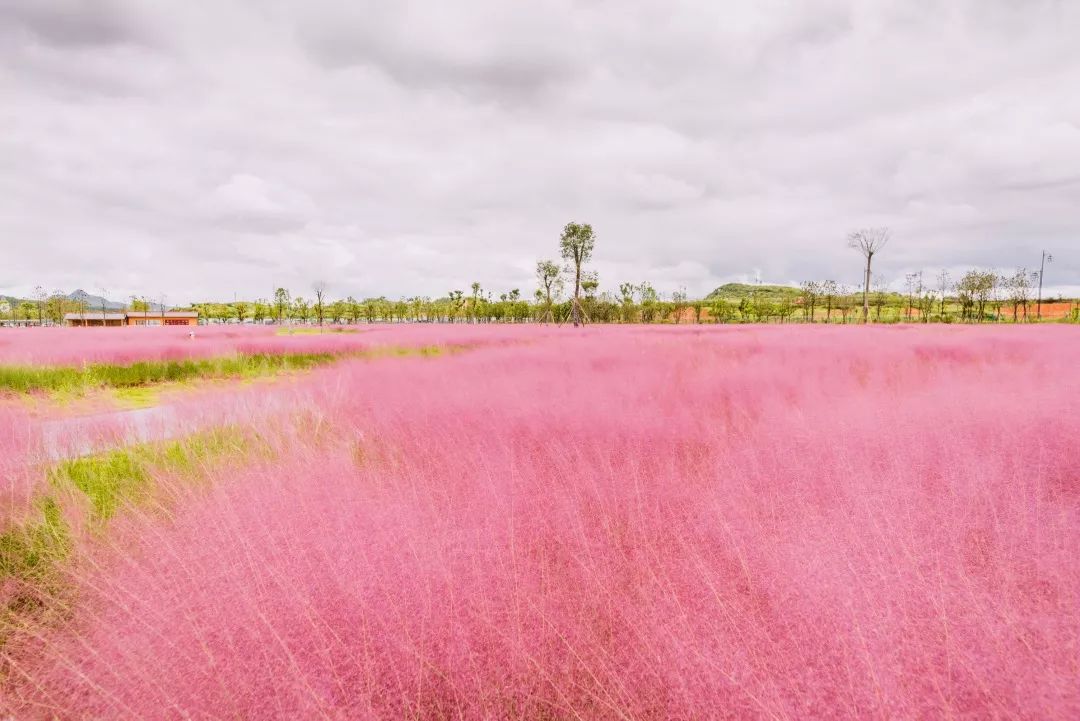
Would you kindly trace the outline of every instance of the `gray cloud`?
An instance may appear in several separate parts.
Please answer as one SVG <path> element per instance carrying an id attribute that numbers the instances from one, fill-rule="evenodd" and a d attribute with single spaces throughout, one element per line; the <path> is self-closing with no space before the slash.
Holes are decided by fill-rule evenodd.
<path id="1" fill-rule="evenodd" d="M 433 3 L 392 5 L 327 3 L 319 1 L 296 7 L 292 17 L 302 49 L 317 62 L 332 70 L 355 66 L 374 68 L 406 86 L 420 88 L 448 88 L 496 100 L 526 97 L 569 81 L 586 68 L 573 40 L 563 35 L 566 16 L 539 4 L 514 7 L 505 3 L 487 2 L 459 5 Z"/>
<path id="2" fill-rule="evenodd" d="M 0 7 L 5 21 L 3 25 L 9 33 L 25 33 L 35 40 L 49 45 L 70 47 L 91 46 L 107 46 L 142 41 L 146 39 L 146 29 L 131 7 L 125 7 L 115 0 L 6 0 Z"/>
<path id="3" fill-rule="evenodd" d="M 847 231 L 863 224 L 888 224 L 896 238 L 878 261 L 881 275 L 898 280 L 915 269 L 1033 266 L 1045 246 L 1058 258 L 1046 277 L 1050 285 L 1080 294 L 1080 181 L 1080 49 L 1080 7 L 1066 2 L 858 0 L 755 2 L 564 0 L 515 5 L 492 0 L 448 4 L 229 0 L 209 6 L 177 0 L 0 0 L 0 221 L 4 246 L 3 293 L 22 293 L 37 284 L 194 298 L 266 294 L 277 284 L 303 291 L 322 278 L 339 294 L 441 294 L 477 279 L 490 289 L 531 288 L 534 259 L 555 255 L 559 230 L 570 218 L 592 222 L 600 235 L 596 259 L 603 287 L 647 279 L 667 292 L 681 286 L 700 294 L 725 281 L 756 277 L 782 282 L 829 277 L 855 283 L 859 262 L 842 242 Z"/>

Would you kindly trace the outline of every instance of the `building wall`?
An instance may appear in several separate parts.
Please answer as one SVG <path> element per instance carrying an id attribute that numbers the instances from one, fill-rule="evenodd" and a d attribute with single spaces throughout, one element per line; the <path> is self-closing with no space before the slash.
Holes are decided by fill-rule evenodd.
<path id="1" fill-rule="evenodd" d="M 148 317 L 129 316 L 122 319 L 108 319 L 103 323 L 98 319 L 65 319 L 65 324 L 72 327 L 100 327 L 104 325 L 110 327 L 160 325 L 175 326 L 197 326 L 198 318 L 171 318 L 152 315 Z"/>
<path id="2" fill-rule="evenodd" d="M 197 325 L 197 318 L 164 318 L 164 322 L 161 316 L 151 316 L 145 317 L 127 317 L 126 324 L 130 326 L 141 325 L 152 325 L 185 326 L 193 326 Z"/>
<path id="3" fill-rule="evenodd" d="M 66 320 L 67 325 L 74 327 L 101 327 L 103 324 L 101 320 L 86 320 L 81 319 L 77 320 Z M 119 319 L 109 319 L 104 322 L 104 326 L 119 327 L 124 325 L 124 321 Z"/>

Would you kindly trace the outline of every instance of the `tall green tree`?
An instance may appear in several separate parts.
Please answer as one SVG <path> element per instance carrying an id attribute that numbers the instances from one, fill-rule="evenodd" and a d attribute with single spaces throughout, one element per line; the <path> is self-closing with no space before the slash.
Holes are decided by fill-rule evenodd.
<path id="1" fill-rule="evenodd" d="M 621 308 L 620 316 L 622 322 L 629 323 L 633 321 L 634 309 L 634 297 L 638 287 L 634 283 L 624 282 L 619 285 L 619 300 Z"/>
<path id="2" fill-rule="evenodd" d="M 580 297 L 581 293 L 582 274 L 584 266 L 591 258 L 595 247 L 595 234 L 591 225 L 572 222 L 566 225 L 560 239 L 560 249 L 562 258 L 567 262 L 567 269 L 574 277 L 574 287 L 571 305 L 571 318 L 575 327 L 581 324 L 582 314 Z"/>
<path id="3" fill-rule="evenodd" d="M 733 319 L 736 311 L 735 305 L 731 302 L 718 295 L 713 298 L 710 307 L 710 313 L 716 323 L 728 323 Z"/>
<path id="4" fill-rule="evenodd" d="M 658 294 L 648 281 L 644 281 L 638 287 L 640 302 L 642 323 L 652 323 L 657 317 L 661 303 Z"/>
<path id="5" fill-rule="evenodd" d="M 464 308 L 465 302 L 463 291 L 459 290 L 452 290 L 448 295 L 448 305 L 449 315 L 451 322 L 457 318 Z"/>
<path id="6" fill-rule="evenodd" d="M 538 301 L 543 303 L 543 312 L 540 318 L 542 322 L 553 320 L 552 310 L 554 301 L 561 291 L 562 283 L 559 266 L 551 260 L 542 260 L 537 263 L 536 274 L 539 285 L 537 293 Z"/>
<path id="7" fill-rule="evenodd" d="M 300 296 L 298 296 L 293 299 L 293 308 L 294 316 L 303 323 L 306 323 L 309 316 L 310 305 L 308 301 Z"/>
<path id="8" fill-rule="evenodd" d="M 681 288 L 672 293 L 671 309 L 675 324 L 679 324 L 682 316 L 688 306 L 688 296 L 685 288 Z"/>
<path id="9" fill-rule="evenodd" d="M 279 286 L 274 293 L 274 300 L 277 313 L 277 322 L 280 324 L 285 317 L 291 303 L 289 290 Z"/>
<path id="10" fill-rule="evenodd" d="M 478 322 L 479 314 L 479 307 L 481 291 L 481 284 L 478 282 L 473 282 L 471 285 L 472 294 L 468 312 L 469 317 L 471 322 L 475 323 Z"/>

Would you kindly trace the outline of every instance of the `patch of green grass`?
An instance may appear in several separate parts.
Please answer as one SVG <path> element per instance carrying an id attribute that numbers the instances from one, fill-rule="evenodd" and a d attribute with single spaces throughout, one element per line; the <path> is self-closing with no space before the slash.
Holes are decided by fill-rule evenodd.
<path id="1" fill-rule="evenodd" d="M 136 504 L 150 498 L 154 489 L 152 480 L 154 473 L 167 473 L 193 478 L 211 461 L 233 452 L 240 452 L 251 445 L 238 429 L 225 428 L 198 433 L 180 440 L 161 443 L 140 444 L 107 452 L 61 462 L 48 471 L 49 480 L 57 488 L 74 487 L 89 500 L 93 520 L 99 523 L 107 522 L 124 504 Z"/>
<path id="2" fill-rule="evenodd" d="M 52 497 L 45 497 L 38 502 L 40 516 L 9 528 L 0 535 L 0 587 L 10 579 L 38 586 L 49 582 L 52 578 L 56 564 L 69 556 L 71 551 L 71 540 L 67 525 L 63 520 L 60 507 Z"/>
<path id="3" fill-rule="evenodd" d="M 0 388 L 21 393 L 26 393 L 38 390 L 52 390 L 61 391 L 73 389 L 79 385 L 82 378 L 82 373 L 79 369 L 62 367 L 47 368 L 16 366 L 0 366 Z"/>
<path id="4" fill-rule="evenodd" d="M 329 334 L 333 333 L 342 334 L 355 334 L 360 332 L 359 329 L 344 327 L 331 327 L 327 328 L 311 327 L 290 327 L 287 326 L 277 329 L 276 334 L 280 336 L 297 335 L 308 335 Z"/>
<path id="5" fill-rule="evenodd" d="M 71 557 L 73 546 L 71 533 L 62 515 L 60 505 L 51 496 L 38 500 L 38 513 L 20 524 L 9 527 L 0 534 L 0 632 L 0 652 L 12 638 L 21 633 L 35 622 L 39 622 L 63 607 L 65 588 L 60 572 L 61 564 Z"/>
<path id="6" fill-rule="evenodd" d="M 91 503 L 95 518 L 106 521 L 114 515 L 121 502 L 133 499 L 145 489 L 149 480 L 147 470 L 133 449 L 121 449 L 102 454 L 66 461 L 49 474 L 54 484 L 61 485 L 68 482 L 83 493 Z"/>
<path id="7" fill-rule="evenodd" d="M 442 346 L 434 345 L 413 347 L 405 346 L 381 346 L 373 348 L 363 353 L 363 356 L 369 358 L 392 357 L 411 357 L 415 356 L 424 357 L 437 357 L 450 350 L 449 348 Z"/>
<path id="8" fill-rule="evenodd" d="M 76 551 L 72 530 L 65 521 L 60 504 L 73 492 L 88 500 L 88 529 L 101 530 L 123 506 L 163 500 L 164 496 L 155 493 L 154 478 L 160 473 L 169 473 L 195 481 L 205 479 L 211 462 L 233 454 L 250 450 L 263 453 L 267 450 L 255 439 L 236 428 L 227 427 L 199 433 L 177 441 L 138 445 L 59 463 L 47 471 L 54 493 L 37 501 L 37 513 L 20 523 L 10 526 L 0 534 L 0 649 L 28 630 L 32 637 L 36 626 L 64 617 L 71 592 L 60 572 Z"/>
<path id="9" fill-rule="evenodd" d="M 157 389 L 149 386 L 138 386 L 136 387 L 118 388 L 112 390 L 112 396 L 118 403 L 125 408 L 134 409 L 147 408 L 157 405 L 159 398 L 159 393 Z"/>

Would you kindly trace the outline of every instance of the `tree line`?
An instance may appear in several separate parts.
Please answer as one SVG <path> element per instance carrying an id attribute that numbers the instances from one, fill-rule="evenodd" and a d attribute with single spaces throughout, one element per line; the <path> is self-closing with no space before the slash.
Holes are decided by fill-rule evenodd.
<path id="1" fill-rule="evenodd" d="M 724 323 L 811 322 L 815 323 L 884 322 L 1026 322 L 1041 318 L 1042 282 L 1045 266 L 1053 258 L 1044 252 L 1039 271 L 1030 272 L 1022 267 L 1007 275 L 972 268 L 954 281 L 945 269 L 927 278 L 922 271 L 905 275 L 903 292 L 894 290 L 873 272 L 873 260 L 891 241 L 888 228 L 866 228 L 849 233 L 848 244 L 865 259 L 860 286 L 850 287 L 831 279 L 804 281 L 799 287 L 743 285 L 728 293 L 717 291 L 705 298 L 691 299 L 683 288 L 665 297 L 648 282 L 621 282 L 615 290 L 601 292 L 598 272 L 587 268 L 595 250 L 596 234 L 591 225 L 572 222 L 565 226 L 559 240 L 559 261 L 547 259 L 535 263 L 535 287 L 529 299 L 518 287 L 496 294 L 474 281 L 468 290 L 455 289 L 440 297 L 416 296 L 397 299 L 382 297 L 330 299 L 326 282 L 314 282 L 308 294 L 298 294 L 279 286 L 270 297 L 228 302 L 198 302 L 189 306 L 205 320 L 222 322 L 352 324 L 363 322 L 516 323 Z M 59 290 L 50 294 L 38 287 L 33 299 L 20 301 L 5 311 L 12 317 L 60 323 L 65 313 L 88 311 L 85 303 L 69 299 Z M 145 297 L 131 296 L 129 309 L 150 310 L 151 302 Z M 1080 323 L 1080 309 L 1075 302 L 1068 319 Z M 0 304 L 0 319 L 6 309 Z"/>
<path id="2" fill-rule="evenodd" d="M 63 290 L 46 291 L 43 287 L 39 286 L 34 289 L 33 297 L 28 299 L 8 298 L 0 298 L 0 320 L 12 320 L 35 321 L 39 324 L 61 324 L 65 314 L 85 312 L 89 310 L 86 302 L 70 299 Z"/>

